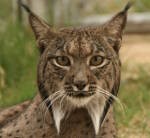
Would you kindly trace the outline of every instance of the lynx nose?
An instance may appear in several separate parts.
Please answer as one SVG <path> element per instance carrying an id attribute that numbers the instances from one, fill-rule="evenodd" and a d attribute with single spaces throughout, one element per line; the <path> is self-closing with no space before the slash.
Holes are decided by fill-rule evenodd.
<path id="1" fill-rule="evenodd" d="M 85 88 L 86 84 L 86 82 L 84 81 L 79 81 L 74 84 L 78 89 L 79 90 L 83 90 Z"/>

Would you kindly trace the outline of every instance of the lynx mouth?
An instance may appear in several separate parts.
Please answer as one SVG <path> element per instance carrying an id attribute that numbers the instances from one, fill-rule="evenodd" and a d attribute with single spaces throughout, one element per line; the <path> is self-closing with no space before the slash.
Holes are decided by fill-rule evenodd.
<path id="1" fill-rule="evenodd" d="M 75 91 L 67 93 L 68 96 L 78 98 L 84 98 L 89 97 L 95 94 L 95 92 L 83 91 Z"/>

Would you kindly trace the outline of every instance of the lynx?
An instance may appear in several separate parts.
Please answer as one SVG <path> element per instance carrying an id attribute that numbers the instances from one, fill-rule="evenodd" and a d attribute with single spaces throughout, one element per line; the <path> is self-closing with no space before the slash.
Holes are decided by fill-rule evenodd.
<path id="1" fill-rule="evenodd" d="M 109 21 L 102 26 L 80 27 L 72 27 L 62 28 L 57 31 L 41 19 L 25 5 L 23 6 L 29 14 L 29 21 L 35 36 L 40 54 L 37 72 L 37 81 L 39 93 L 33 100 L 31 104 L 20 114 L 0 127 L 0 137 L 5 138 L 11 137 L 14 138 L 95 138 L 93 137 L 102 138 L 117 138 L 113 115 L 113 101 L 116 101 L 120 83 L 120 71 L 121 65 L 119 57 L 119 50 L 121 46 L 122 35 L 124 30 L 127 18 L 127 12 L 131 4 L 129 3 L 126 7 Z"/>

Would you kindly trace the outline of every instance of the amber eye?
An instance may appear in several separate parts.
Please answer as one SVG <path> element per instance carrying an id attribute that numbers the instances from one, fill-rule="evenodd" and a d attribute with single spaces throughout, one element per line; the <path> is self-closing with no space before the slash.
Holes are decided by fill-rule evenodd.
<path id="1" fill-rule="evenodd" d="M 62 66 L 70 66 L 71 64 L 69 58 L 66 56 L 60 56 L 56 57 L 56 60 L 57 64 L 61 65 Z"/>
<path id="2" fill-rule="evenodd" d="M 99 56 L 93 56 L 90 61 L 90 66 L 97 66 L 102 64 L 103 62 L 103 57 Z"/>

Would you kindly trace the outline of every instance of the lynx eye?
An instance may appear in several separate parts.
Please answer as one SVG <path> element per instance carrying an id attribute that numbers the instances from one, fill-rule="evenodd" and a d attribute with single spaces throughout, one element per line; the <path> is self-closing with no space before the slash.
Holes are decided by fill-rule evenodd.
<path id="1" fill-rule="evenodd" d="M 93 56 L 90 60 L 90 66 L 98 66 L 102 64 L 104 59 L 102 58 L 104 57 L 98 56 Z"/>
<path id="2" fill-rule="evenodd" d="M 71 65 L 70 60 L 67 56 L 59 56 L 57 57 L 56 58 L 56 63 L 60 65 L 61 66 L 70 66 Z"/>

